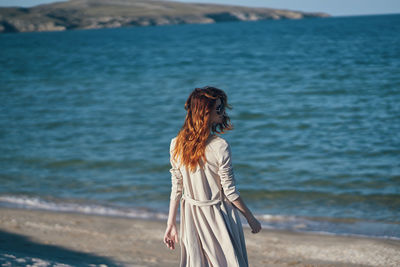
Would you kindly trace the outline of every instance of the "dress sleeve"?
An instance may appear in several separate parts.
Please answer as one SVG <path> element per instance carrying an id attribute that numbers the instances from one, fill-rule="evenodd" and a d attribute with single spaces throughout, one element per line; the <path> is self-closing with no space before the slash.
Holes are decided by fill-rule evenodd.
<path id="1" fill-rule="evenodd" d="M 218 150 L 219 158 L 218 163 L 219 161 L 219 168 L 218 173 L 220 177 L 221 183 L 222 188 L 226 197 L 227 197 L 230 202 L 235 201 L 239 197 L 239 193 L 236 188 L 235 181 L 232 164 L 231 159 L 231 151 L 229 143 L 228 144 L 225 140 Z"/>
<path id="2" fill-rule="evenodd" d="M 175 145 L 174 138 L 171 142 L 170 149 L 170 156 L 171 170 L 170 168 L 172 186 L 171 189 L 170 199 L 173 200 L 178 200 L 181 198 L 182 194 L 183 183 L 182 182 L 182 174 L 173 158 L 173 150 Z"/>

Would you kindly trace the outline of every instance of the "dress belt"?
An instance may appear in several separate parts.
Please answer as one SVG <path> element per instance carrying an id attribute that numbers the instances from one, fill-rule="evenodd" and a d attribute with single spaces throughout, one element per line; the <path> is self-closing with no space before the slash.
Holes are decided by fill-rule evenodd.
<path id="1" fill-rule="evenodd" d="M 201 201 L 195 200 L 186 195 L 183 195 L 182 198 L 183 199 L 189 203 L 193 205 L 200 206 L 209 206 L 219 204 L 221 201 L 220 197 L 216 198 L 216 199 Z"/>

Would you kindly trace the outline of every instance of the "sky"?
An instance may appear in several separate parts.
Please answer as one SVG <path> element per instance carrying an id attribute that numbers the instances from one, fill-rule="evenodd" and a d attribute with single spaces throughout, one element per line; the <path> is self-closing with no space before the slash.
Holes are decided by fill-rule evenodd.
<path id="1" fill-rule="evenodd" d="M 302 1 L 296 0 L 174 0 L 180 2 L 215 3 L 220 4 L 239 5 L 257 7 L 265 7 L 312 12 L 324 12 L 334 16 L 362 15 L 377 14 L 400 14 L 400 0 L 300 0 Z M 18 6 L 29 7 L 40 4 L 55 2 L 54 0 L 0 0 L 0 6 Z"/>

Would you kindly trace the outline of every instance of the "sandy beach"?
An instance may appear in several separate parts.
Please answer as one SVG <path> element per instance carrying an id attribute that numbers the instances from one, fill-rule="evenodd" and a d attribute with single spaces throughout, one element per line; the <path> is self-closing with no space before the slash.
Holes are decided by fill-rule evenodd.
<path id="1" fill-rule="evenodd" d="M 174 251 L 168 250 L 162 242 L 166 222 L 79 214 L 0 208 L 0 266 L 156 266 L 178 266 L 179 260 L 179 248 Z M 250 266 L 400 266 L 400 241 L 392 240 L 299 233 L 263 229 L 258 235 L 251 234 L 250 229 L 246 228 L 245 232 Z"/>

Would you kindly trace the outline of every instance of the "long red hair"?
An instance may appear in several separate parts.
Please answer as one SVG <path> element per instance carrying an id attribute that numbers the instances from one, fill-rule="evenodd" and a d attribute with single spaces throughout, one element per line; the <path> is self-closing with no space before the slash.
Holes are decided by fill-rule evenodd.
<path id="1" fill-rule="evenodd" d="M 227 100 L 227 96 L 223 90 L 213 87 L 207 86 L 202 88 L 195 88 L 194 90 L 189 96 L 185 104 L 185 108 L 187 112 L 183 127 L 182 127 L 177 136 L 173 153 L 174 159 L 190 169 L 191 171 L 195 171 L 198 165 L 202 165 L 202 159 L 205 163 L 206 158 L 205 153 L 206 143 L 211 132 L 210 131 L 221 134 L 228 130 L 234 129 L 228 117 L 225 112 L 221 123 L 210 125 L 210 115 L 215 106 L 217 99 L 220 99 L 222 105 L 227 108 L 231 108 Z"/>

